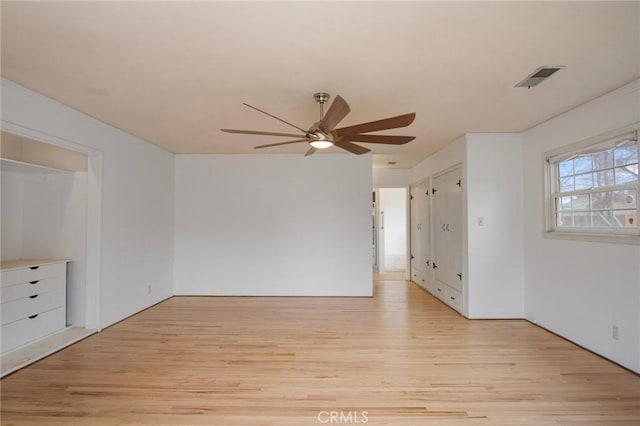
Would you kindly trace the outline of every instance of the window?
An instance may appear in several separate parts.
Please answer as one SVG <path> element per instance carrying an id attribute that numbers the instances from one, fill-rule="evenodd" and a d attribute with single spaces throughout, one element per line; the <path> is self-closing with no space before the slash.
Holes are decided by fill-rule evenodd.
<path id="1" fill-rule="evenodd" d="M 563 152 L 552 153 L 546 157 L 549 187 L 547 202 L 548 231 L 556 233 L 574 233 L 608 235 L 640 235 L 638 221 L 638 196 L 639 190 L 638 167 L 639 147 L 637 129 L 609 137 L 586 141 Z"/>

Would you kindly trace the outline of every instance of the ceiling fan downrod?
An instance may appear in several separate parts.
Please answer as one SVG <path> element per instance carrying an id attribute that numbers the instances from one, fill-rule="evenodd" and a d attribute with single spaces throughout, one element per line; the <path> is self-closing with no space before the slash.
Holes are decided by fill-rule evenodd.
<path id="1" fill-rule="evenodd" d="M 320 104 L 320 119 L 321 121 L 324 116 L 323 105 L 330 99 L 330 95 L 328 93 L 322 92 L 318 92 L 313 95 L 314 98 L 316 102 Z"/>

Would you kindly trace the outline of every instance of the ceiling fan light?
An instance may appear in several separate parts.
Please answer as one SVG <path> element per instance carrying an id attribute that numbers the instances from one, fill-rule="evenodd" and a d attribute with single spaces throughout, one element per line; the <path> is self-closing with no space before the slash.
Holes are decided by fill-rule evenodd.
<path id="1" fill-rule="evenodd" d="M 314 141 L 311 141 L 310 144 L 313 147 L 319 149 L 325 149 L 330 147 L 333 146 L 333 142 L 326 140 L 318 140 Z"/>

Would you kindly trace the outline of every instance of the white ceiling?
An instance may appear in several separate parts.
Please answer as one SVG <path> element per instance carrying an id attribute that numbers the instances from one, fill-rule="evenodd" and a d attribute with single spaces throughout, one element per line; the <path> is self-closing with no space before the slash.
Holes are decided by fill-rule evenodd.
<path id="1" fill-rule="evenodd" d="M 415 111 L 418 118 L 411 127 L 386 133 L 418 136 L 415 141 L 400 147 L 362 144 L 373 149 L 375 167 L 387 167 L 387 161 L 397 161 L 394 167 L 409 168 L 465 132 L 502 132 L 521 131 L 640 77 L 639 2 L 405 2 L 313 2 L 291 3 L 259 2 L 116 2 L 2 2 L 2 76 L 176 153 L 252 153 L 254 145 L 277 142 L 288 139 L 220 133 L 220 127 L 289 132 L 293 129 L 241 105 L 245 101 L 305 128 L 317 120 L 318 109 L 311 95 L 319 90 L 343 96 L 351 106 L 351 113 L 340 125 L 349 125 Z M 516 83 L 541 65 L 566 65 L 564 69 L 534 89 L 513 88 Z M 259 152 L 306 152 L 304 143 Z"/>

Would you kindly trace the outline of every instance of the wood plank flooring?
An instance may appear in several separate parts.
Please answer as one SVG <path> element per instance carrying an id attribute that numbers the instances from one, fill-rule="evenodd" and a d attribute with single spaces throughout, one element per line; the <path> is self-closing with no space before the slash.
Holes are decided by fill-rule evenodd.
<path id="1" fill-rule="evenodd" d="M 245 425 L 300 425 L 341 424 L 438 425 L 638 425 L 640 421 L 640 377 L 525 321 L 467 321 L 416 286 L 402 281 L 376 281 L 374 298 L 296 298 L 174 297 L 1 380 L 2 424 L 85 425 L 130 424 Z"/>

